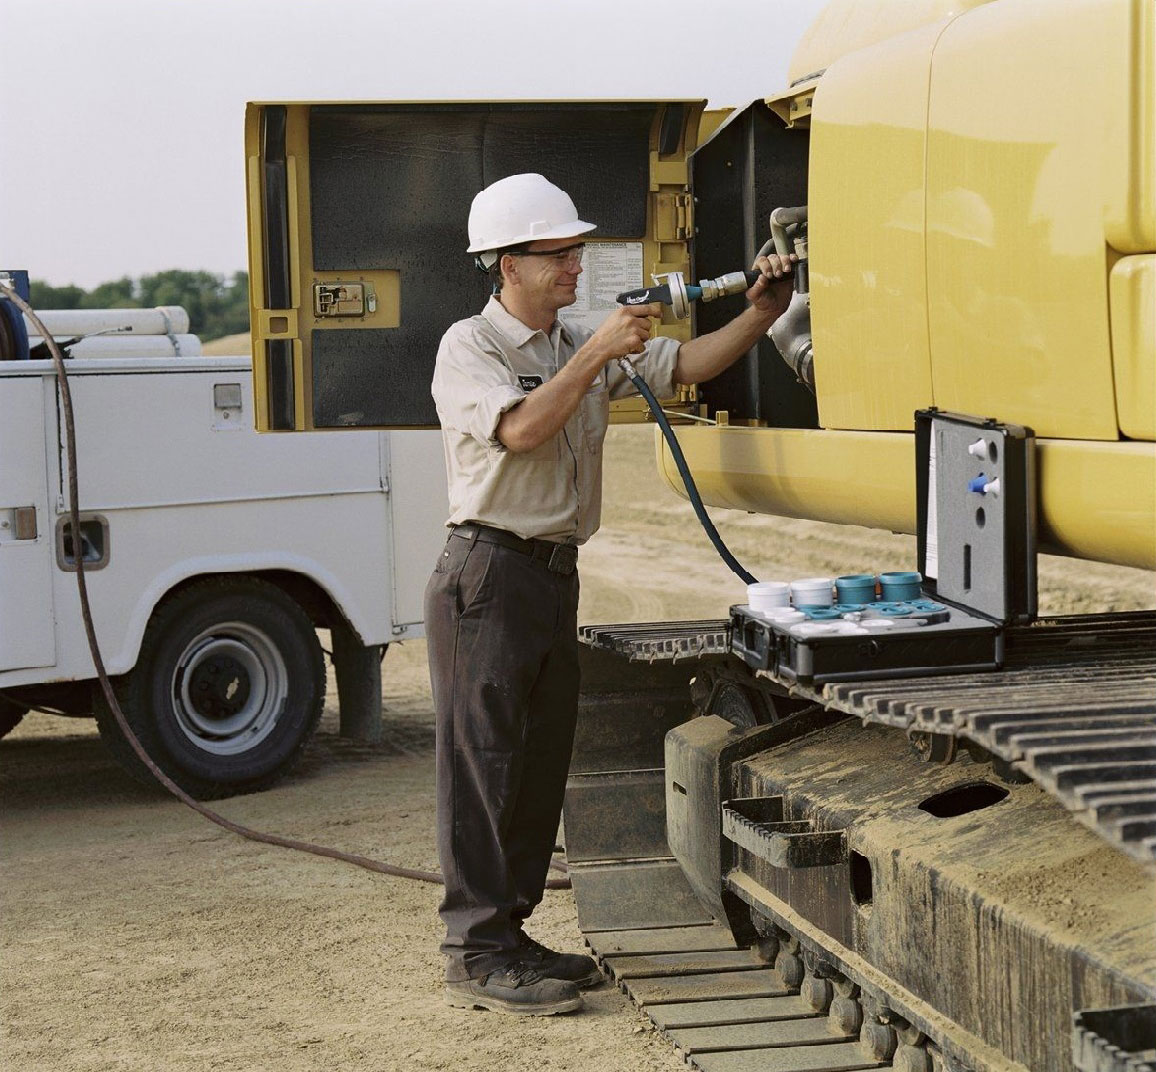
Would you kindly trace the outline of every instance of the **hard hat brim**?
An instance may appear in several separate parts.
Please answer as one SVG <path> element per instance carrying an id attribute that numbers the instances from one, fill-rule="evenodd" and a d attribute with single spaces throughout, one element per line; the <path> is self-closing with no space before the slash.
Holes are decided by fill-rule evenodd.
<path id="1" fill-rule="evenodd" d="M 598 225 L 579 220 L 575 220 L 540 233 L 520 235 L 505 241 L 500 248 L 504 248 L 534 241 L 560 239 L 574 237 L 587 233 L 595 229 Z M 471 253 L 485 252 L 497 248 L 491 244 L 479 243 L 473 243 L 468 247 L 466 252 Z"/>

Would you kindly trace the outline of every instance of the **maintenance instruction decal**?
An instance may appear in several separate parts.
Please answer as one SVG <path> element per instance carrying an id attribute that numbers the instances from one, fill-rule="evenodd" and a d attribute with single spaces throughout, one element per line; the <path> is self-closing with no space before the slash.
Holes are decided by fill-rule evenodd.
<path id="1" fill-rule="evenodd" d="M 643 286 L 643 243 L 619 243 L 587 242 L 582 272 L 579 276 L 575 303 L 560 312 L 567 322 L 580 323 L 592 329 L 596 328 L 615 307 L 617 294 Z"/>

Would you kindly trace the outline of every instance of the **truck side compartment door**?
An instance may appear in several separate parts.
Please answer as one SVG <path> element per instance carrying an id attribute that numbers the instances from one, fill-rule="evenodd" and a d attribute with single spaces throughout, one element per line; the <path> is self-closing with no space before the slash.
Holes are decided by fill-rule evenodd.
<path id="1" fill-rule="evenodd" d="M 56 661 L 55 621 L 52 588 L 54 529 L 48 507 L 45 402 L 44 382 L 40 375 L 0 375 L 0 671 L 54 665 Z"/>

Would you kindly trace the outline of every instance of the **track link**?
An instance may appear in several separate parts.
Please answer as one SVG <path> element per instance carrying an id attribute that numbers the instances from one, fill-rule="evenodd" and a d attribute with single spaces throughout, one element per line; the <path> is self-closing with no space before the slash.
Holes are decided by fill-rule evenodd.
<path id="1" fill-rule="evenodd" d="M 820 978 L 804 966 L 798 942 L 787 931 L 777 928 L 752 948 L 738 948 L 728 928 L 713 923 L 678 927 L 654 927 L 622 931 L 588 932 L 586 942 L 604 970 L 694 1068 L 707 1072 L 843 1072 L 862 1069 L 891 1068 L 928 1072 L 933 1068 L 931 1052 L 922 1035 L 891 1015 L 885 1025 L 862 999 L 858 986 L 844 976 Z"/>
<path id="2" fill-rule="evenodd" d="M 1039 622 L 1010 638 L 1006 670 L 983 675 L 849 684 L 792 693 L 821 705 L 826 722 L 805 713 L 747 731 L 728 728 L 723 719 L 693 719 L 689 680 L 722 660 L 717 622 L 585 628 L 583 696 L 566 805 L 566 845 L 580 928 L 603 969 L 694 1068 L 707 1072 L 807 1072 L 886 1068 L 917 1072 L 1025 1072 L 1026 1065 L 1096 1072 L 1148 1072 L 1156 1042 L 1156 1012 L 1147 970 L 1128 945 L 1118 958 L 1104 961 L 1047 941 L 1043 918 L 1023 896 L 1016 911 L 988 911 L 1005 900 L 986 872 L 929 870 L 922 858 L 924 805 L 901 801 L 902 831 L 913 839 L 909 851 L 888 850 L 896 831 L 864 835 L 845 864 L 812 857 L 823 837 L 845 846 L 832 808 L 855 826 L 863 809 L 835 776 L 853 750 L 872 800 L 919 782 L 928 794 L 981 783 L 966 767 L 927 765 L 901 743 L 892 760 L 885 734 L 861 732 L 847 716 L 973 743 L 1032 779 L 1117 849 L 1149 861 L 1151 784 L 1145 769 L 1135 783 L 1101 779 L 1084 746 L 1120 762 L 1117 746 L 1147 749 L 1153 711 L 1149 698 L 1136 699 L 1132 670 L 1149 682 L 1156 614 Z M 956 986 L 952 960 L 925 978 L 890 970 L 846 930 L 863 894 L 878 923 L 904 903 L 877 896 L 911 879 L 911 895 L 943 896 L 950 919 L 934 948 L 967 950 L 967 934 L 995 929 L 1039 970 L 1047 963 L 1061 989 L 1032 992 L 1028 968 L 1007 974 L 983 965 L 992 989 L 975 988 L 975 973 Z M 807 858 L 777 857 L 778 840 L 756 852 L 725 822 L 731 804 L 779 803 L 782 815 L 753 814 L 754 825 L 809 829 L 797 838 Z M 1121 838 L 1061 785 L 1049 785 L 1038 748 L 1092 776 L 1085 784 L 1111 796 L 1116 816 L 1136 820 Z M 1042 1012 L 1060 1013 L 1047 1032 L 1018 1036 L 999 1003 L 1003 985 Z M 1056 806 L 1024 788 L 1017 803 L 1039 823 L 1063 818 Z M 1114 868 L 1124 900 L 1139 887 L 1134 862 Z M 1071 1064 L 1063 1051 L 1064 1007 L 1078 1012 Z M 982 826 L 962 822 L 957 839 L 983 853 Z M 821 816 L 806 790 L 819 779 L 829 794 Z M 1101 945 L 1094 921 L 1080 923 L 1091 950 Z M 977 878 L 984 878 L 985 897 L 958 900 Z M 1070 1004 L 1062 985 L 1070 978 L 1081 983 Z M 1128 676 L 1125 697 L 1110 690 Z M 872 874 L 882 879 L 872 901 Z M 995 1021 L 972 1015 L 981 1006 Z M 1079 904 L 1101 902 L 1086 892 Z M 756 759 L 776 749 L 774 762 Z"/>

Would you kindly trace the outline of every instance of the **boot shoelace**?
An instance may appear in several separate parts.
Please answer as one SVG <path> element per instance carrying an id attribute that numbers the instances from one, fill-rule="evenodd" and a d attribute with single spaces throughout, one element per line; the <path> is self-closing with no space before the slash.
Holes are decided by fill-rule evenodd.
<path id="1" fill-rule="evenodd" d="M 536 967 L 528 962 L 523 961 L 509 965 L 499 973 L 507 978 L 512 986 L 517 987 L 534 984 L 542 980 L 542 976 Z"/>
<path id="2" fill-rule="evenodd" d="M 557 955 L 554 951 L 542 945 L 532 938 L 523 933 L 520 938 L 520 946 L 527 956 L 536 961 L 542 962 L 546 960 L 555 958 Z"/>

